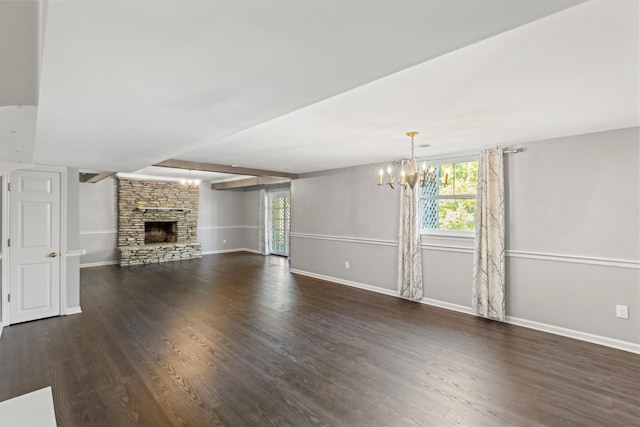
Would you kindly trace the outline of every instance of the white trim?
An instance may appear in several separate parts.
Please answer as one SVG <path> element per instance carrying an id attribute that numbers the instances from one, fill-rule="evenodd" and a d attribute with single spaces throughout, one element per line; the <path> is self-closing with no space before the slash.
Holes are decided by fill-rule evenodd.
<path id="1" fill-rule="evenodd" d="M 72 250 L 67 252 L 66 255 L 68 257 L 79 257 L 83 255 L 86 255 L 86 251 L 85 249 L 82 249 L 78 250 Z"/>
<path id="2" fill-rule="evenodd" d="M 233 249 L 216 250 L 212 251 L 203 251 L 202 250 L 201 255 L 210 255 L 226 253 L 237 252 L 244 252 L 242 251 L 254 253 L 262 255 L 258 250 L 247 248 L 235 248 Z"/>
<path id="3" fill-rule="evenodd" d="M 113 260 L 109 261 L 104 261 L 98 262 L 86 263 L 80 264 L 79 268 L 86 268 L 102 266 L 111 265 L 117 265 L 117 261 Z"/>
<path id="4" fill-rule="evenodd" d="M 66 313 L 67 307 L 67 242 L 68 235 L 67 226 L 68 217 L 67 212 L 68 195 L 67 193 L 68 179 L 67 168 L 47 167 L 44 170 L 58 170 L 60 174 L 60 186 L 61 190 L 60 205 L 60 219 L 61 225 L 60 229 L 61 237 L 61 245 L 60 250 L 62 257 L 60 268 L 60 314 Z"/>
<path id="5" fill-rule="evenodd" d="M 389 246 L 398 247 L 398 241 L 375 239 L 363 238 L 351 237 L 333 236 L 312 234 L 302 233 L 290 233 L 290 237 L 321 240 L 334 241 L 353 243 L 369 244 L 374 245 Z"/>
<path id="6" fill-rule="evenodd" d="M 421 243 L 421 249 L 426 250 L 431 250 L 447 252 L 454 252 L 472 254 L 474 253 L 474 248 L 448 245 L 432 244 Z"/>
<path id="7" fill-rule="evenodd" d="M 508 250 L 504 252 L 507 257 L 559 262 L 572 263 L 613 267 L 635 269 L 640 269 L 640 261 L 623 259 L 595 257 L 527 251 Z M 375 245 L 390 246 L 397 247 L 397 241 L 352 237 L 348 237 L 325 235 L 302 233 L 290 233 L 291 237 L 306 239 L 311 239 Z M 430 250 L 473 254 L 474 249 L 471 247 L 452 245 L 428 243 L 421 243 L 421 250 Z M 472 240 L 463 236 L 426 234 L 422 234 L 423 241 L 427 236 L 435 238 L 458 239 L 462 241 L 468 241 Z"/>
<path id="8" fill-rule="evenodd" d="M 566 337 L 614 348 L 634 353 L 640 354 L 640 344 L 611 338 L 570 329 L 529 320 L 510 316 L 506 316 L 506 323 L 528 328 Z"/>
<path id="9" fill-rule="evenodd" d="M 420 233 L 421 237 L 426 238 L 437 238 L 454 239 L 458 239 L 468 241 L 473 241 L 475 237 L 475 233 L 473 231 L 451 230 L 422 229 Z"/>
<path id="10" fill-rule="evenodd" d="M 258 250 L 249 248 L 241 248 L 240 251 L 243 251 L 252 253 L 260 255 L 264 255 Z"/>
<path id="11" fill-rule="evenodd" d="M 353 281 L 342 279 L 336 277 L 328 276 L 323 275 L 302 270 L 290 268 L 289 271 L 294 274 L 297 274 L 322 280 L 330 282 L 344 285 L 362 289 L 382 294 L 391 296 L 398 297 L 398 294 L 396 290 L 391 290 Z"/>
<path id="12" fill-rule="evenodd" d="M 8 273 L 10 268 L 9 259 L 9 254 L 7 245 L 7 241 L 9 234 L 9 203 L 7 185 L 9 181 L 9 173 L 2 175 L 2 189 L 0 189 L 0 196 L 2 199 L 2 208 L 0 213 L 1 217 L 0 225 L 3 238 L 0 244 L 0 249 L 3 253 L 3 257 L 0 261 L 2 268 L 2 273 L 0 277 L 0 295 L 1 299 L 0 304 L 1 308 L 0 325 L 8 324 L 9 320 L 9 310 L 8 295 L 10 286 Z"/>
<path id="13" fill-rule="evenodd" d="M 640 354 L 640 344 L 611 338 L 556 326 L 510 316 L 506 316 L 506 323 L 531 329 L 575 339 L 626 351 Z M 290 273 L 297 274 L 370 291 L 399 298 L 396 291 L 347 280 L 291 268 Z M 450 310 L 473 316 L 476 316 L 471 307 L 465 306 L 428 298 L 424 298 L 417 302 Z"/>
<path id="14" fill-rule="evenodd" d="M 75 307 L 67 308 L 64 313 L 64 315 L 71 315 L 83 313 L 82 312 L 80 305 Z"/>
<path id="15" fill-rule="evenodd" d="M 117 234 L 117 230 L 88 230 L 84 231 L 80 231 L 79 234 L 81 235 L 85 235 L 104 234 Z"/>
<path id="16" fill-rule="evenodd" d="M 521 258 L 570 263 L 585 264 L 634 269 L 640 269 L 640 261 L 608 258 L 582 256 L 578 255 L 570 255 L 522 251 L 507 250 L 505 255 L 515 258 Z"/>
<path id="17" fill-rule="evenodd" d="M 475 316 L 475 313 L 473 312 L 471 307 L 456 304 L 424 297 L 418 302 L 428 305 L 446 309 L 466 314 Z"/>
<path id="18" fill-rule="evenodd" d="M 230 226 L 209 226 L 199 227 L 196 229 L 201 230 L 208 230 L 227 229 L 259 229 L 259 227 L 258 226 L 248 225 L 232 225 Z"/>
<path id="19" fill-rule="evenodd" d="M 0 321 L 0 337 L 1 339 L 3 329 L 4 327 L 4 323 L 1 323 Z"/>

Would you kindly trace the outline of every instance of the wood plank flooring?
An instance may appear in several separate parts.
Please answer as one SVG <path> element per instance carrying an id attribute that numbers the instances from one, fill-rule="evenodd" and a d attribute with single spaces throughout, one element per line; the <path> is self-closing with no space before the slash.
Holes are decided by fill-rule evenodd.
<path id="1" fill-rule="evenodd" d="M 0 343 L 0 401 L 52 385 L 58 426 L 394 426 L 503 425 L 526 426 L 629 426 L 640 425 L 640 356 L 630 353 L 474 317 L 289 273 L 285 259 L 242 253 L 206 256 L 202 259 L 124 268 L 109 266 L 81 270 L 81 314 L 35 321 L 5 328 Z"/>

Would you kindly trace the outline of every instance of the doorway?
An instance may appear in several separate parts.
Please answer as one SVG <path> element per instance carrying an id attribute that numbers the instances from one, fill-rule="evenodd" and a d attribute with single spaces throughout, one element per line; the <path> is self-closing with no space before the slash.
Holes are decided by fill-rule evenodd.
<path id="1" fill-rule="evenodd" d="M 289 241 L 290 219 L 290 192 L 274 192 L 268 194 L 268 233 L 270 253 L 276 255 L 285 256 L 289 256 Z"/>

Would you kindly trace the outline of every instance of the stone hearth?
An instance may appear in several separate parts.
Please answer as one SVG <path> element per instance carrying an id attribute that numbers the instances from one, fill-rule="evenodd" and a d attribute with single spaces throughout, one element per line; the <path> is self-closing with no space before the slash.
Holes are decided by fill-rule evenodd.
<path id="1" fill-rule="evenodd" d="M 122 266 L 163 262 L 201 257 L 201 244 L 195 241 L 197 231 L 198 201 L 199 190 L 197 186 L 185 186 L 175 182 L 137 180 L 125 178 L 118 178 L 118 263 Z M 155 225 L 149 226 L 149 222 Z"/>

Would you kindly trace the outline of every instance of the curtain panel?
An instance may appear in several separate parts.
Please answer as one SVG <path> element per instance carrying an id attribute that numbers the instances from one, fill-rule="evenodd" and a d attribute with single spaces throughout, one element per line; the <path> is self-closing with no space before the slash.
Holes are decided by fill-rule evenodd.
<path id="1" fill-rule="evenodd" d="M 423 287 L 422 264 L 422 257 L 420 245 L 420 237 L 419 210 L 418 206 L 419 202 L 419 194 L 421 187 L 417 186 L 414 191 L 407 185 L 405 189 L 401 187 L 400 194 L 399 249 L 397 283 L 399 296 L 405 298 L 413 300 L 421 300 L 424 294 Z"/>
<path id="2" fill-rule="evenodd" d="M 269 230 L 268 223 L 269 219 L 268 210 L 268 195 L 266 189 L 261 189 L 259 194 L 260 200 L 260 207 L 259 211 L 260 215 L 259 234 L 259 252 L 264 255 L 270 255 L 269 241 L 268 230 Z"/>
<path id="3" fill-rule="evenodd" d="M 491 319 L 505 321 L 505 205 L 504 182 L 503 151 L 499 149 L 488 149 L 481 152 L 479 167 L 476 216 L 472 301 L 472 307 L 478 315 Z"/>

